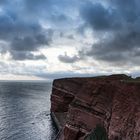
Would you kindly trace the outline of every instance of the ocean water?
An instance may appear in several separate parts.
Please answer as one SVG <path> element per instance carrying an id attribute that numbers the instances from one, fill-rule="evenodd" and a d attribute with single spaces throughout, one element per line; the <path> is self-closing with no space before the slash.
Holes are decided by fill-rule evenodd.
<path id="1" fill-rule="evenodd" d="M 50 114 L 50 101 L 51 87 L 51 83 L 39 82 L 7 82 L 2 82 L 1 80 L 0 85 L 0 140 L 53 140 L 57 132 L 51 119 Z"/>

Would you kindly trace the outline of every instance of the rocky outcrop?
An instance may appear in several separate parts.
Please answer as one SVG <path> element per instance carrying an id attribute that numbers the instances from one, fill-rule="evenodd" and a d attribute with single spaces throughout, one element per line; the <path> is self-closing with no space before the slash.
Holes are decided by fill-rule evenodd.
<path id="1" fill-rule="evenodd" d="M 51 99 L 51 112 L 57 117 L 60 122 L 62 129 L 58 138 L 60 140 L 84 140 L 91 136 L 97 132 L 96 130 L 99 125 L 103 130 L 103 139 L 95 138 L 98 140 L 106 140 L 106 136 L 108 137 L 109 140 L 140 140 L 140 82 L 125 75 L 112 75 L 110 76 L 103 76 L 91 78 L 70 78 L 60 79 L 54 80 L 53 85 Z M 102 132 L 100 132 L 101 137 Z M 105 131 L 106 135 L 105 137 Z"/>

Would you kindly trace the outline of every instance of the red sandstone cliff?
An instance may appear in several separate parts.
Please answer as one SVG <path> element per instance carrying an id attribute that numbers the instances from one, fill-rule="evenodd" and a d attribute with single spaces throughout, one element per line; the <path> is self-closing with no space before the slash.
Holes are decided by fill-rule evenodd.
<path id="1" fill-rule="evenodd" d="M 70 78 L 60 79 L 54 80 L 51 98 L 51 111 L 56 117 L 62 126 L 62 130 L 58 139 L 61 140 L 84 140 L 87 136 L 89 134 L 99 125 L 105 129 L 107 136 L 109 140 L 140 140 L 140 82 L 132 79 L 124 75 L 110 75 L 112 76 L 107 76 L 91 78 Z"/>

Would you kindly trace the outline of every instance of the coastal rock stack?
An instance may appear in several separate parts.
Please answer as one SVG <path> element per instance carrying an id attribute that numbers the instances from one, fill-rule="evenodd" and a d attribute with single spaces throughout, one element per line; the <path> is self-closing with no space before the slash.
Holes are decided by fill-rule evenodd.
<path id="1" fill-rule="evenodd" d="M 140 140 L 140 81 L 131 78 L 125 75 L 113 75 L 109 76 L 104 76 L 89 78 L 67 78 L 54 80 L 53 85 L 51 99 L 51 109 L 52 115 L 60 130 L 59 136 L 56 138 L 59 140 L 87 140 L 92 138 L 96 140 Z"/>

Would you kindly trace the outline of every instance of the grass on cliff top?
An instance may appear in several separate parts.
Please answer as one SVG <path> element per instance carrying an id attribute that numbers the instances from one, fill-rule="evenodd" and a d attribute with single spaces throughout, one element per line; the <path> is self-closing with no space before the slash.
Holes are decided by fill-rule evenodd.
<path id="1" fill-rule="evenodd" d="M 136 77 L 138 78 L 133 78 L 125 79 L 124 82 L 131 82 L 136 83 L 140 83 L 140 77 Z"/>
<path id="2" fill-rule="evenodd" d="M 120 74 L 122 78 L 122 81 L 125 82 L 139 83 L 140 83 L 140 77 L 132 78 L 131 76 L 123 75 L 125 74 Z M 92 77 L 95 79 L 104 79 L 108 77 L 114 76 L 118 77 L 116 76 L 120 76 L 118 74 L 117 75 L 113 75 L 105 76 L 104 75 L 102 76 Z"/>
<path id="3" fill-rule="evenodd" d="M 112 76 L 116 76 L 116 77 L 120 75 L 122 79 L 121 81 L 125 82 L 129 82 L 138 83 L 140 82 L 140 77 L 133 78 L 130 76 L 124 74 L 121 74 L 117 75 L 110 75 Z"/>

